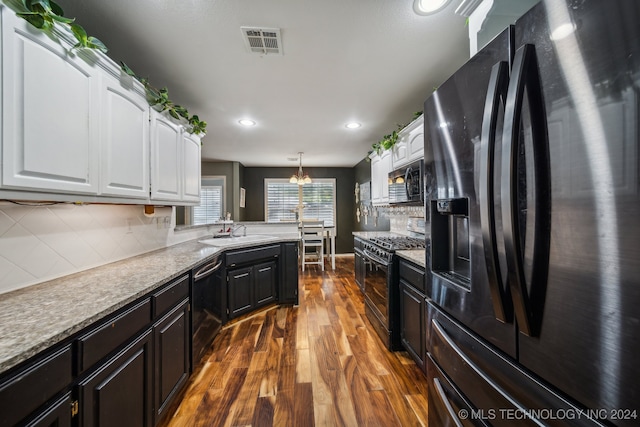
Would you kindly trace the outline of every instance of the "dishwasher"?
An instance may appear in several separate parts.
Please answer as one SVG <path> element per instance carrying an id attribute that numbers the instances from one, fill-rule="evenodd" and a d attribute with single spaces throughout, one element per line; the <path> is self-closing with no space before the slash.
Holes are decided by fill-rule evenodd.
<path id="1" fill-rule="evenodd" d="M 223 257 L 217 257 L 192 269 L 191 306 L 192 313 L 191 320 L 192 344 L 191 364 L 192 370 L 196 367 L 204 354 L 208 351 L 212 342 L 222 325 L 222 315 L 224 296 L 222 272 Z"/>

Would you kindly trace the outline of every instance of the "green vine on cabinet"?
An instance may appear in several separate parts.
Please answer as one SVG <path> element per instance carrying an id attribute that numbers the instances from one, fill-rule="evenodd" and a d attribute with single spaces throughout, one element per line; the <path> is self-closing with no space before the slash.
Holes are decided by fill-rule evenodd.
<path id="1" fill-rule="evenodd" d="M 413 119 L 409 123 L 405 124 L 401 124 L 397 125 L 398 129 L 393 131 L 392 133 L 384 136 L 379 142 L 372 144 L 372 150 L 367 154 L 370 154 L 374 152 L 379 155 L 383 152 L 392 148 L 396 144 L 398 137 L 398 133 L 404 129 L 409 124 L 422 115 L 423 114 L 422 110 L 414 113 Z"/>
<path id="2" fill-rule="evenodd" d="M 65 18 L 63 9 L 53 0 L 2 0 L 14 10 L 17 16 L 22 18 L 35 27 L 44 31 L 51 31 L 57 24 L 68 25 L 77 42 L 72 49 L 78 49 L 85 48 L 98 50 L 106 54 L 108 50 L 104 43 L 97 38 L 88 35 L 84 28 L 75 22 L 75 18 Z M 173 103 L 169 98 L 167 88 L 157 89 L 149 84 L 148 79 L 139 77 L 125 64 L 121 62 L 121 69 L 127 74 L 135 78 L 142 83 L 145 88 L 147 100 L 151 106 L 156 108 L 160 111 L 166 111 L 177 120 L 185 120 L 189 126 L 189 133 L 205 135 L 207 123 L 199 119 L 197 115 L 190 116 L 186 108 Z"/>
<path id="3" fill-rule="evenodd" d="M 144 85 L 149 104 L 160 111 L 167 111 L 170 116 L 177 120 L 183 119 L 187 121 L 190 127 L 190 133 L 197 134 L 205 134 L 207 124 L 205 121 L 201 121 L 197 115 L 189 116 L 187 109 L 179 105 L 173 103 L 169 98 L 167 88 L 158 89 L 154 87 L 149 83 L 148 78 L 144 78 L 137 76 L 133 70 L 123 62 L 120 62 L 122 71 L 136 79 Z"/>
<path id="4" fill-rule="evenodd" d="M 70 18 L 64 17 L 64 13 L 61 7 L 52 0 L 16 0 L 11 3 L 15 8 L 16 15 L 24 19 L 36 28 L 44 30 L 51 30 L 57 23 L 69 26 L 77 41 L 76 45 L 72 49 L 88 48 L 95 49 L 107 54 L 108 50 L 104 43 L 95 37 L 88 35 L 82 26 L 74 22 L 76 18 Z"/>

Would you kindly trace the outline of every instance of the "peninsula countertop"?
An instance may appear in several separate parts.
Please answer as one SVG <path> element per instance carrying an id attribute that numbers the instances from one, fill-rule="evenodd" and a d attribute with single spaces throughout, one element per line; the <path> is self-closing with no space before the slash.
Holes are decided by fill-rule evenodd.
<path id="1" fill-rule="evenodd" d="M 221 248 L 204 244 L 194 240 L 122 260 L 0 295 L 0 374 L 53 345 L 62 341 L 95 322 L 173 279 L 185 274 L 198 265 L 211 259 L 229 249 L 256 246 L 263 244 L 298 240 L 297 236 L 285 233 L 267 241 L 226 246 Z"/>

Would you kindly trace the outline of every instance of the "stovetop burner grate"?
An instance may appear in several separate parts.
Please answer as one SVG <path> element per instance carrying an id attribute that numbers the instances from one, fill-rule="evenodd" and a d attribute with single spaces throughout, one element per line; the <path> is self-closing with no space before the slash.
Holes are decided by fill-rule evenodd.
<path id="1" fill-rule="evenodd" d="M 369 239 L 372 243 L 390 252 L 398 250 L 417 249 L 421 249 L 425 248 L 425 241 L 422 239 L 412 237 L 398 236 L 389 236 L 387 237 L 376 237 Z"/>

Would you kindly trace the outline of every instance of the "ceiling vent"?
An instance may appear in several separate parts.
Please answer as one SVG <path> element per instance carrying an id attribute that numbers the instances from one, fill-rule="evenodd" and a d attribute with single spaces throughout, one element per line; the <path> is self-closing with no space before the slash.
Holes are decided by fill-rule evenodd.
<path id="1" fill-rule="evenodd" d="M 271 54 L 282 55 L 282 45 L 280 29 L 276 28 L 246 27 L 241 27 L 244 42 L 247 49 L 250 53 L 255 53 L 263 55 Z"/>

